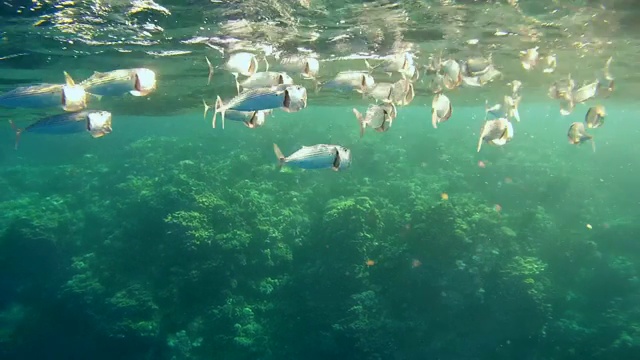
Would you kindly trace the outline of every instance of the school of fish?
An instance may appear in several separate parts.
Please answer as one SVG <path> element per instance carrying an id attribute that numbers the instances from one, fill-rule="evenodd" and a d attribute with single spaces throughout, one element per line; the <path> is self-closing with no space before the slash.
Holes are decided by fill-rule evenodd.
<path id="1" fill-rule="evenodd" d="M 433 95 L 431 106 L 431 124 L 436 130 L 453 117 L 453 104 L 445 93 L 460 87 L 481 87 L 504 77 L 494 64 L 491 56 L 462 59 L 445 58 L 442 54 L 430 56 L 426 64 L 419 65 L 414 54 L 407 51 L 391 54 L 383 58 L 363 60 L 362 69 L 337 72 L 329 81 L 319 81 L 322 60 L 313 56 L 295 55 L 278 57 L 275 66 L 270 66 L 266 55 L 246 51 L 238 51 L 227 55 L 223 64 L 215 68 L 206 55 L 205 60 L 209 70 L 207 84 L 211 84 L 218 69 L 234 75 L 237 96 L 226 100 L 217 95 L 213 104 L 209 104 L 203 99 L 205 120 L 209 111 L 213 110 L 212 127 L 216 128 L 219 115 L 224 130 L 226 119 L 243 123 L 247 128 L 254 129 L 264 126 L 268 117 L 277 109 L 292 113 L 304 110 L 308 105 L 307 87 L 296 83 L 295 79 L 312 86 L 315 92 L 325 91 L 356 92 L 373 101 L 366 110 L 352 109 L 363 137 L 368 127 L 380 133 L 389 131 L 398 113 L 398 107 L 409 105 L 415 98 L 415 82 L 422 76 L 429 76 L 428 86 Z M 158 88 L 154 70 L 143 68 L 115 70 L 103 73 L 97 72 L 84 81 L 76 83 L 68 72 L 64 72 L 65 82 L 60 84 L 41 84 L 19 87 L 0 95 L 0 107 L 41 109 L 58 107 L 62 113 L 43 118 L 24 128 L 18 128 L 11 119 L 10 123 L 16 134 L 16 149 L 22 133 L 59 134 L 88 133 L 93 139 L 112 133 L 112 115 L 109 111 L 89 109 L 89 104 L 106 96 L 122 96 L 126 94 L 137 97 L 145 97 Z M 481 151 L 483 145 L 504 146 L 514 138 L 514 124 L 521 121 L 518 109 L 522 98 L 521 91 L 523 84 L 516 79 L 508 83 L 510 91 L 500 102 L 492 106 L 486 101 L 484 122 L 480 129 L 476 152 Z M 608 58 L 598 78 L 578 85 L 570 74 L 553 82 L 549 88 L 548 97 L 560 101 L 560 115 L 568 115 L 574 111 L 575 105 L 593 99 L 609 97 L 614 89 L 614 81 L 609 69 L 613 58 Z M 303 147 L 286 157 L 275 143 L 274 150 L 279 168 L 285 165 L 305 169 L 332 169 L 336 171 L 347 169 L 351 164 L 351 150 L 339 144 L 317 144 Z M 570 144 L 578 145 L 589 141 L 595 151 L 594 137 L 586 131 L 603 126 L 606 115 L 605 109 L 601 104 L 588 108 L 584 122 L 574 122 L 570 125 L 567 135 Z M 534 71 L 539 67 L 544 74 L 554 74 L 558 60 L 555 54 L 540 55 L 539 46 L 519 52 L 523 71 Z M 400 79 L 394 82 L 376 81 L 383 76 L 399 75 Z"/>

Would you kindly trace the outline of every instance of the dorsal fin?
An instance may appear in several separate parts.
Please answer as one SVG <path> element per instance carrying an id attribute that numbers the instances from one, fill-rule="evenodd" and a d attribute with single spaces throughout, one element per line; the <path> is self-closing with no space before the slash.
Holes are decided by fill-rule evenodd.
<path id="1" fill-rule="evenodd" d="M 75 82 L 69 74 L 65 71 L 62 73 L 64 73 L 66 85 L 71 86 L 75 86 Z"/>

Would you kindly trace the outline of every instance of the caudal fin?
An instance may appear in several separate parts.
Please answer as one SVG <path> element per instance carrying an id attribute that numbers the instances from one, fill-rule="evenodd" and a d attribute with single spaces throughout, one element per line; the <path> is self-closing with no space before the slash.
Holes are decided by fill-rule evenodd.
<path id="1" fill-rule="evenodd" d="M 23 131 L 23 129 L 17 127 L 13 121 L 14 120 L 9 120 L 10 124 L 12 128 L 16 133 L 15 148 L 17 150 L 21 134 Z"/>
<path id="2" fill-rule="evenodd" d="M 277 144 L 274 143 L 273 146 L 274 152 L 278 160 L 278 169 L 281 169 L 285 162 L 285 160 L 286 158 L 277 145 Z"/>
<path id="3" fill-rule="evenodd" d="M 204 99 L 202 99 L 202 100 L 204 107 L 204 113 L 203 118 L 206 119 L 206 116 L 208 112 L 211 108 L 208 104 L 207 105 Z"/>
<path id="4" fill-rule="evenodd" d="M 357 119 L 360 126 L 360 137 L 362 138 L 364 134 L 366 126 L 364 117 L 362 115 L 357 109 L 353 108 L 352 110 Z"/>
<path id="5" fill-rule="evenodd" d="M 210 85 L 211 81 L 212 78 L 214 73 L 214 69 L 212 64 L 208 58 L 209 57 L 205 56 L 205 59 L 207 63 L 208 67 L 208 81 L 207 85 Z"/>
<path id="6" fill-rule="evenodd" d="M 216 126 L 217 114 L 220 113 L 222 118 L 222 129 L 224 129 L 225 125 L 225 113 L 226 109 L 224 109 L 223 103 L 220 97 L 218 96 L 217 95 L 214 111 L 214 115 L 212 121 L 212 127 L 216 129 Z"/>

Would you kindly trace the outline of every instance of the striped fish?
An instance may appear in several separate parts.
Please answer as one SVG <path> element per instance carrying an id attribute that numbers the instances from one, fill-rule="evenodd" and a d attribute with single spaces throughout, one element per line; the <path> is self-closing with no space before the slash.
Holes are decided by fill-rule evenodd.
<path id="1" fill-rule="evenodd" d="M 221 113 L 222 117 L 222 127 L 224 130 L 225 116 L 226 110 L 247 111 L 257 111 L 281 108 L 286 111 L 291 112 L 296 112 L 306 107 L 307 103 L 307 93 L 304 87 L 297 85 L 288 85 L 285 84 L 272 87 L 252 89 L 243 92 L 224 104 L 219 96 L 217 97 L 214 114 L 211 127 L 216 128 L 217 113 Z"/>
<path id="2" fill-rule="evenodd" d="M 272 110 L 250 111 L 226 110 L 226 119 L 243 122 L 246 126 L 252 129 L 263 126 L 266 120 L 266 116 L 271 114 Z M 203 100 L 204 108 L 204 117 L 205 119 L 208 112 L 211 107 Z"/>
<path id="3" fill-rule="evenodd" d="M 46 117 L 30 125 L 23 129 L 17 127 L 10 119 L 10 123 L 16 134 L 16 141 L 15 146 L 17 149 L 21 134 L 25 132 L 58 135 L 71 134 L 85 132 L 89 132 L 92 137 L 97 138 L 105 135 L 111 133 L 112 129 L 111 125 L 112 117 L 111 113 L 106 111 L 88 111 L 87 110 L 77 112 L 60 114 Z"/>
<path id="4" fill-rule="evenodd" d="M 134 69 L 120 69 L 104 73 L 96 72 L 89 78 L 85 80 L 80 84 L 91 94 L 102 96 L 118 96 L 128 93 L 134 96 L 145 96 L 156 89 L 156 75 L 152 70 L 144 68 L 136 68 Z"/>
<path id="5" fill-rule="evenodd" d="M 339 145 L 319 144 L 311 146 L 305 146 L 288 156 L 284 156 L 278 146 L 274 143 L 274 152 L 279 161 L 278 168 L 280 168 L 286 164 L 292 166 L 304 169 L 326 169 L 330 168 L 335 171 L 347 169 L 351 164 L 351 153 L 349 149 Z"/>
<path id="6" fill-rule="evenodd" d="M 500 119 L 488 120 L 483 124 L 481 130 L 477 148 L 477 152 L 480 152 L 483 142 L 499 146 L 505 145 L 508 142 L 513 138 L 514 133 L 512 124 L 505 118 L 498 118 Z"/>
<path id="7" fill-rule="evenodd" d="M 77 85 L 68 73 L 64 72 L 66 84 L 40 84 L 31 86 L 19 87 L 13 90 L 0 95 L 0 106 L 11 108 L 51 108 L 61 106 L 64 111 L 76 111 L 84 109 L 87 105 L 87 94 L 83 86 Z"/>

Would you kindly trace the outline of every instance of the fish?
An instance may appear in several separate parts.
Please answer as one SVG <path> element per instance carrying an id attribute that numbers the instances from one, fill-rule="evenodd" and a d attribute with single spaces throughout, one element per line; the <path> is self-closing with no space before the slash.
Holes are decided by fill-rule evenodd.
<path id="1" fill-rule="evenodd" d="M 483 141 L 494 145 L 500 146 L 504 145 L 513 138 L 514 133 L 512 124 L 505 118 L 498 118 L 500 119 L 487 120 L 483 125 L 480 131 L 480 135 L 477 147 L 477 152 L 480 152 Z"/>
<path id="2" fill-rule="evenodd" d="M 520 58 L 522 66 L 525 70 L 530 70 L 534 68 L 537 64 L 539 59 L 538 46 L 522 51 L 520 51 Z"/>
<path id="3" fill-rule="evenodd" d="M 224 104 L 219 96 L 217 96 L 214 113 L 212 121 L 212 127 L 216 128 L 216 122 L 217 114 L 221 112 L 222 118 L 222 127 L 224 130 L 225 118 L 225 114 L 227 110 L 247 111 L 257 111 L 281 108 L 285 111 L 290 112 L 296 112 L 304 109 L 307 105 L 307 93 L 305 88 L 299 85 L 286 85 L 284 84 L 272 87 L 251 89 L 243 92 Z"/>
<path id="4" fill-rule="evenodd" d="M 376 100 L 385 103 L 394 103 L 401 106 L 403 105 L 407 105 L 415 98 L 415 92 L 413 83 L 406 79 L 401 79 L 394 83 L 387 83 L 385 82 L 377 83 L 371 88 L 367 90 L 366 94 Z"/>
<path id="5" fill-rule="evenodd" d="M 344 71 L 337 74 L 335 78 L 319 86 L 344 91 L 354 90 L 363 94 L 364 95 L 367 91 L 375 86 L 375 81 L 373 77 L 366 72 L 358 71 Z"/>
<path id="6" fill-rule="evenodd" d="M 55 134 L 57 135 L 87 132 L 94 138 L 98 138 L 103 136 L 112 132 L 112 115 L 109 111 L 86 110 L 75 112 L 71 112 L 45 117 L 31 124 L 25 128 L 18 128 L 12 120 L 9 122 L 16 133 L 15 148 L 17 149 L 21 135 L 23 132 L 46 134 Z"/>
<path id="7" fill-rule="evenodd" d="M 245 89 L 252 89 L 264 87 L 268 87 L 285 84 L 289 85 L 293 84 L 293 79 L 287 74 L 283 72 L 257 72 L 246 79 L 240 83 L 240 87 L 244 90 Z"/>
<path id="8" fill-rule="evenodd" d="M 320 65 L 318 59 L 313 57 L 302 55 L 289 55 L 291 56 L 282 57 L 279 61 L 279 67 L 290 73 L 295 74 L 300 74 L 303 79 L 310 80 L 316 80 L 317 76 L 319 72 Z"/>
<path id="9" fill-rule="evenodd" d="M 456 60 L 450 59 L 441 64 L 441 69 L 443 73 L 444 79 L 444 84 L 446 88 L 450 90 L 454 89 L 459 86 L 462 82 L 462 72 L 460 64 Z"/>
<path id="10" fill-rule="evenodd" d="M 518 122 L 520 122 L 520 118 L 518 109 L 521 98 L 520 96 L 516 97 L 508 96 L 508 95 L 504 97 L 504 109 L 506 113 L 506 116 L 509 120 L 514 119 Z"/>
<path id="11" fill-rule="evenodd" d="M 414 57 L 412 53 L 408 52 L 401 52 L 392 54 L 384 58 L 383 61 L 374 66 L 370 65 L 367 59 L 365 59 L 365 65 L 370 73 L 379 68 L 384 72 L 390 75 L 395 72 L 409 77 L 413 77 L 416 70 L 414 64 Z"/>
<path id="12" fill-rule="evenodd" d="M 520 89 L 522 88 L 522 82 L 521 82 L 518 80 L 514 80 L 510 82 L 507 85 L 511 87 L 512 97 L 518 97 L 520 93 Z"/>
<path id="13" fill-rule="evenodd" d="M 570 144 L 579 145 L 586 141 L 591 141 L 593 151 L 595 152 L 595 143 L 593 139 L 593 136 L 587 133 L 584 124 L 580 122 L 573 122 L 570 126 L 567 135 Z"/>
<path id="14" fill-rule="evenodd" d="M 555 54 L 547 55 L 544 59 L 545 63 L 545 67 L 543 70 L 544 73 L 553 73 L 555 70 L 557 66 L 557 58 Z"/>
<path id="15" fill-rule="evenodd" d="M 448 97 L 441 93 L 435 95 L 432 101 L 432 124 L 434 128 L 437 128 L 438 123 L 441 123 L 446 121 L 451 117 L 452 113 L 452 106 L 450 101 Z"/>
<path id="16" fill-rule="evenodd" d="M 133 69 L 119 69 L 104 73 L 102 72 L 96 72 L 90 77 L 79 84 L 84 87 L 86 91 L 92 94 L 102 96 L 119 96 L 128 93 L 134 96 L 147 96 L 157 88 L 156 75 L 154 71 L 146 68 L 135 68 Z"/>
<path id="17" fill-rule="evenodd" d="M 239 121 L 244 123 L 248 127 L 252 129 L 263 126 L 266 120 L 266 116 L 270 114 L 272 110 L 251 111 L 247 111 L 227 110 L 225 113 L 225 118 L 234 121 Z M 204 117 L 205 119 L 208 112 L 212 107 L 203 100 L 204 108 Z"/>
<path id="18" fill-rule="evenodd" d="M 241 75 L 249 77 L 258 72 L 259 64 L 257 56 L 252 53 L 239 51 L 239 52 L 232 53 L 222 66 L 222 68 L 230 72 L 234 76 L 236 85 L 237 92 L 240 93 L 240 85 L 238 81 L 238 76 Z M 208 77 L 210 82 L 214 74 L 214 68 L 208 58 L 205 56 L 209 69 L 209 73 Z M 265 56 L 264 60 L 267 72 L 269 69 L 269 65 Z"/>
<path id="19" fill-rule="evenodd" d="M 74 112 L 86 108 L 88 99 L 88 95 L 85 89 L 82 85 L 77 85 L 68 73 L 64 71 L 65 80 L 65 84 L 42 84 L 20 87 L 4 93 L 0 95 L 0 106 L 10 108 L 52 108 L 61 106 L 64 111 Z"/>
<path id="20" fill-rule="evenodd" d="M 584 121 L 588 129 L 589 128 L 597 128 L 603 126 L 604 122 L 606 116 L 605 107 L 601 105 L 597 105 L 589 108 L 585 116 L 585 120 Z"/>
<path id="21" fill-rule="evenodd" d="M 462 75 L 468 77 L 474 77 L 482 75 L 488 72 L 493 66 L 492 59 L 492 55 L 486 58 L 482 57 L 474 57 L 466 59 L 462 64 L 461 69 Z"/>
<path id="22" fill-rule="evenodd" d="M 285 156 L 275 142 L 273 146 L 275 154 L 278 160 L 278 167 L 279 169 L 286 165 L 292 166 L 304 169 L 332 169 L 335 171 L 343 170 L 351 166 L 351 152 L 348 148 L 338 145 L 322 144 L 318 144 L 310 146 L 304 146 L 289 156 Z"/>
<path id="23" fill-rule="evenodd" d="M 600 84 L 598 91 L 598 96 L 605 98 L 609 97 L 614 90 L 615 85 L 615 81 L 610 72 L 610 66 L 613 58 L 609 57 L 605 64 L 603 71 L 602 77 L 598 80 Z"/>
<path id="24" fill-rule="evenodd" d="M 360 137 L 363 137 L 366 127 L 370 127 L 379 132 L 387 131 L 391 126 L 393 121 L 397 116 L 397 111 L 395 105 L 391 103 L 383 105 L 370 105 L 364 115 L 359 112 L 355 107 L 352 110 L 360 125 Z"/>

